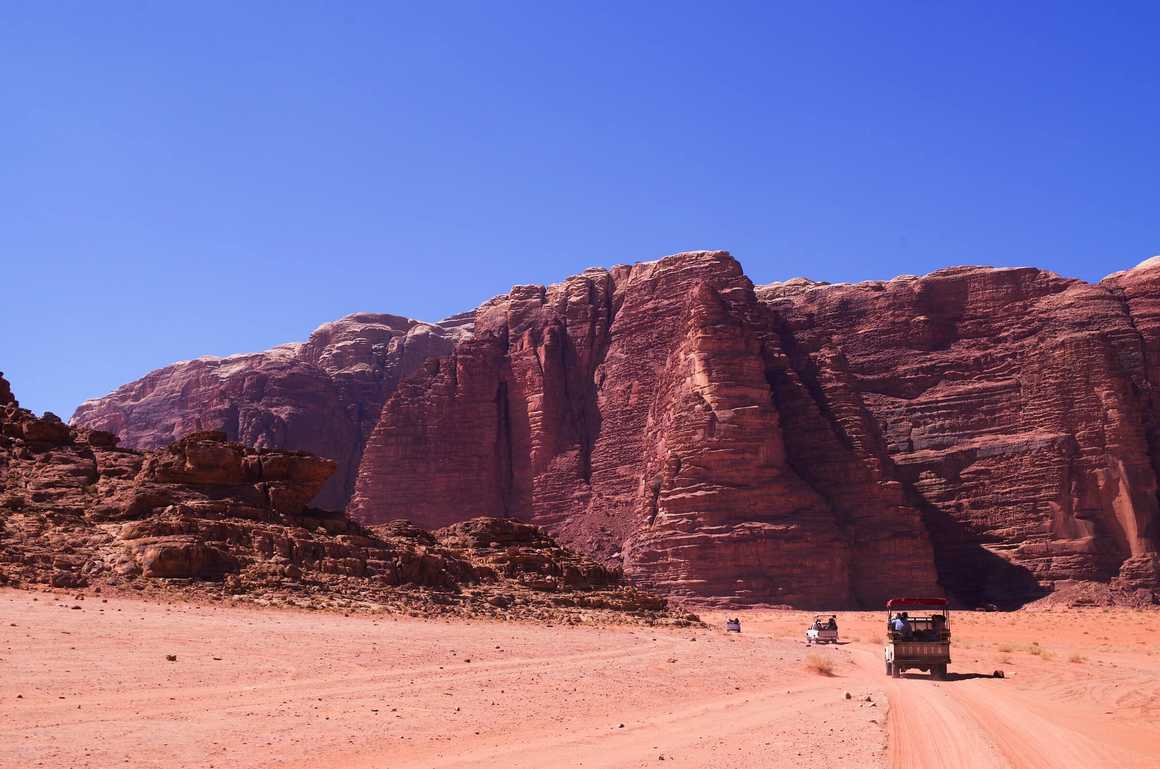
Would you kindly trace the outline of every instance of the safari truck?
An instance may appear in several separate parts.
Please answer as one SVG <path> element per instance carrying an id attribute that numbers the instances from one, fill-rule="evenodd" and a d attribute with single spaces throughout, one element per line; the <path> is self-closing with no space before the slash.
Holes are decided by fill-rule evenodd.
<path id="1" fill-rule="evenodd" d="M 818 614 L 806 631 L 806 645 L 821 644 L 835 644 L 839 642 L 836 620 L 836 616 L 830 615 Z"/>
<path id="2" fill-rule="evenodd" d="M 947 600 L 943 598 L 893 598 L 887 601 L 887 639 L 884 652 L 886 674 L 896 678 L 909 669 L 917 669 L 930 672 L 933 677 L 939 679 L 945 678 L 950 658 L 949 612 Z"/>

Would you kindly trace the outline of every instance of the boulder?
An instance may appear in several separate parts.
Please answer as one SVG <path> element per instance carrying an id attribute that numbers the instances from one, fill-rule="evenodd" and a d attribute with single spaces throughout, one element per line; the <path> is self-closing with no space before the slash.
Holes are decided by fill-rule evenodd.
<path id="1" fill-rule="evenodd" d="M 69 427 L 58 418 L 49 414 L 40 419 L 32 418 L 22 420 L 18 426 L 18 434 L 26 441 L 33 444 L 61 445 L 69 441 L 70 437 Z"/>
<path id="2" fill-rule="evenodd" d="M 164 578 L 220 579 L 230 572 L 237 572 L 238 562 L 226 552 L 199 542 L 181 541 L 168 541 L 144 545 L 138 555 L 141 571 L 145 577 Z"/>

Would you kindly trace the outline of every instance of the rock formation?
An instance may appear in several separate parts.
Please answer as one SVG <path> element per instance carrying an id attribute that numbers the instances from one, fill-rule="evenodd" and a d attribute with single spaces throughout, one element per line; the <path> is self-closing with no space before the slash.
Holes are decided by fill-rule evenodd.
<path id="1" fill-rule="evenodd" d="M 1149 397 L 1160 368 L 1149 370 L 1130 306 L 1116 292 L 1035 269 L 952 268 L 923 277 L 903 277 L 887 282 L 826 286 L 799 280 L 762 287 L 758 296 L 783 319 L 803 358 L 849 383 L 859 405 L 855 410 L 839 395 L 842 422 L 868 426 L 928 523 L 943 586 L 964 601 L 1002 603 L 1014 596 L 1031 597 L 1064 579 L 1119 583 L 1124 588 L 1156 589 L 1157 483 L 1147 436 L 1152 418 Z"/>
<path id="2" fill-rule="evenodd" d="M 659 597 L 624 585 L 622 574 L 558 546 L 535 526 L 514 521 L 480 518 L 432 534 L 402 520 L 368 529 L 343 515 L 310 508 L 308 504 L 335 470 L 335 463 L 306 453 L 247 448 L 227 441 L 224 432 L 195 432 L 162 449 L 146 453 L 117 447 L 117 437 L 105 432 L 71 428 L 50 414 L 40 419 L 20 407 L 0 375 L 0 584 L 149 590 L 172 589 L 190 593 L 351 608 L 387 606 L 419 613 L 460 613 L 493 616 L 541 616 L 571 622 L 582 618 L 580 612 L 612 613 L 645 621 L 693 621 L 684 615 L 667 613 Z"/>
<path id="3" fill-rule="evenodd" d="M 351 513 L 367 522 L 405 515 L 432 526 L 475 515 L 512 515 L 546 526 L 572 545 L 622 564 L 630 576 L 671 594 L 736 603 L 815 605 L 875 604 L 895 590 L 939 592 L 932 552 L 919 512 L 905 502 L 900 485 L 832 433 L 837 426 L 784 349 L 776 318 L 759 301 L 736 261 L 723 252 L 697 252 L 630 267 L 590 271 L 550 288 L 520 287 L 476 311 L 475 334 L 446 359 L 430 361 L 392 395 L 367 445 Z M 786 419 L 812 439 L 800 457 L 810 465 L 799 471 L 786 440 Z"/>
<path id="4" fill-rule="evenodd" d="M 451 321 L 446 327 L 383 314 L 358 313 L 321 326 L 304 343 L 288 344 L 261 353 L 199 358 L 162 368 L 103 397 L 82 403 L 71 420 L 74 425 L 117 434 L 122 445 L 138 449 L 158 449 L 193 431 L 222 430 L 230 439 L 252 447 L 300 450 L 335 460 L 338 469 L 321 491 L 316 503 L 323 507 L 342 508 L 351 494 L 363 444 L 376 423 L 383 403 L 401 380 L 430 356 L 450 353 L 455 338 L 470 329 Z"/>
<path id="5" fill-rule="evenodd" d="M 1060 586 L 1083 582 L 1138 602 L 1160 595 L 1160 504 L 1160 259 L 1092 285 L 1036 269 L 951 268 L 923 277 L 831 285 L 800 279 L 754 287 L 727 252 L 691 252 L 631 266 L 589 270 L 553 286 L 518 286 L 441 329 L 447 351 L 418 362 L 380 402 L 382 411 L 345 437 L 362 455 L 348 512 L 368 524 L 403 517 L 434 529 L 478 516 L 512 517 L 541 525 L 563 541 L 666 593 L 712 603 L 875 606 L 889 594 L 948 592 L 964 603 L 1019 604 Z M 137 411 L 118 431 L 149 431 L 148 414 Z M 106 408 L 97 401 L 77 422 Z"/>
<path id="6" fill-rule="evenodd" d="M 1160 358 L 1160 271 L 1148 265 L 1096 286 L 1033 269 L 954 268 L 929 275 L 853 285 L 824 285 L 801 279 L 754 289 L 728 254 L 698 251 L 632 267 L 592 270 L 550 288 L 520 287 L 476 311 L 474 336 L 445 359 L 430 361 L 392 395 L 367 446 L 350 512 L 369 522 L 407 515 L 434 526 L 478 514 L 517 516 L 542 524 L 576 546 L 623 565 L 628 575 L 671 594 L 725 602 L 872 606 L 891 593 L 948 591 L 966 603 L 1010 603 L 1032 599 L 1062 582 L 1082 580 L 1149 595 L 1157 589 L 1157 430 L 1153 394 Z"/>

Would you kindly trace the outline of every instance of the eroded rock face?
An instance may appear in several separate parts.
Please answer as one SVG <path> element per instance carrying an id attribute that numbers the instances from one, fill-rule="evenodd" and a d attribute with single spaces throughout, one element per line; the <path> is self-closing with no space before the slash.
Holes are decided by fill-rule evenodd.
<path id="1" fill-rule="evenodd" d="M 1079 580 L 1114 583 L 1155 557 L 1157 516 L 1157 480 L 1147 436 L 1152 422 L 1149 394 L 1159 370 L 1149 370 L 1129 302 L 1108 289 L 1034 269 L 953 268 L 920 278 L 905 277 L 886 282 L 828 286 L 799 281 L 762 287 L 758 295 L 783 319 L 800 352 L 818 369 L 845 379 L 858 407 L 838 398 L 840 422 L 867 429 L 925 519 L 934 544 L 941 582 L 963 601 L 1000 603 L 1036 596 L 1060 581 Z M 1155 573 L 1136 584 L 1158 585 Z"/>
<path id="2" fill-rule="evenodd" d="M 551 287 L 523 286 L 483 306 L 475 313 L 475 334 L 447 358 L 430 361 L 391 397 L 367 446 L 350 511 L 367 522 L 406 515 L 433 527 L 483 513 L 529 519 L 663 592 L 714 602 L 873 606 L 890 594 L 950 592 L 967 603 L 1010 603 L 1032 599 L 1060 583 L 1083 579 L 1124 591 L 1156 591 L 1158 411 L 1153 396 L 1160 356 L 1160 270 L 1148 265 L 1095 286 L 1035 269 L 954 268 L 926 276 L 852 285 L 824 285 L 801 279 L 754 289 L 733 259 L 723 252 L 696 252 L 629 267 L 592 270 Z"/>
<path id="3" fill-rule="evenodd" d="M 1158 482 L 1160 473 L 1160 264 L 1157 259 L 1093 285 L 1034 269 L 956 268 L 886 281 L 831 285 L 798 279 L 755 288 L 727 252 L 692 252 L 632 266 L 590 270 L 552 286 L 518 286 L 467 314 L 422 331 L 438 339 L 384 359 L 361 341 L 396 321 L 345 321 L 301 346 L 212 364 L 229 369 L 204 387 L 172 368 L 114 393 L 111 404 L 93 406 L 76 421 L 109 428 L 123 437 L 150 433 L 156 420 L 172 433 L 205 426 L 202 415 L 223 404 L 258 416 L 244 423 L 278 426 L 237 435 L 260 445 L 293 446 L 291 423 L 335 446 L 315 450 L 338 459 L 353 516 L 369 524 L 407 517 L 433 529 L 483 515 L 532 521 L 567 543 L 666 593 L 712 603 L 876 606 L 888 595 L 948 592 L 965 603 L 1011 604 L 1078 580 L 1149 601 L 1160 585 Z M 220 381 L 246 382 L 250 366 L 261 372 L 284 365 L 295 374 L 273 377 L 251 397 L 221 396 Z M 204 388 L 168 423 L 171 405 Z"/>
<path id="4" fill-rule="evenodd" d="M 831 434 L 836 426 L 783 349 L 778 320 L 758 300 L 736 261 L 724 252 L 697 252 L 630 267 L 590 271 L 550 288 L 520 287 L 476 311 L 474 338 L 460 344 L 451 357 L 429 363 L 391 397 L 367 446 L 351 512 L 368 522 L 406 515 L 432 527 L 477 514 L 515 516 L 546 526 L 568 543 L 622 566 L 631 577 L 669 593 L 704 600 L 801 605 L 875 603 L 893 590 L 938 592 L 931 547 L 917 511 L 904 501 L 900 485 Z M 785 419 L 821 434 L 796 456 L 786 441 Z M 793 464 L 798 457 L 821 462 L 800 472 Z M 867 498 L 880 501 L 872 511 L 857 508 Z M 832 475 L 836 484 L 814 487 Z"/>
<path id="5" fill-rule="evenodd" d="M 561 547 L 536 526 L 507 520 L 475 519 L 434 534 L 400 520 L 369 529 L 340 514 L 314 509 L 307 505 L 335 470 L 335 462 L 305 453 L 248 448 L 228 441 L 222 431 L 197 432 L 153 453 L 117 448 L 113 434 L 66 427 L 55 417 L 37 418 L 8 396 L 0 413 L 0 584 L 179 590 L 190 593 L 357 608 L 385 606 L 416 613 L 444 613 L 582 621 L 593 612 L 602 619 L 688 624 L 696 618 L 666 611 L 662 598 L 624 584 L 623 574 Z M 0 375 L 0 393 L 10 393 Z"/>
<path id="6" fill-rule="evenodd" d="M 447 328 L 390 315 L 359 313 L 322 325 L 304 343 L 284 345 L 261 353 L 185 361 L 154 371 L 104 397 L 83 403 L 72 417 L 72 424 L 117 434 L 124 446 L 140 449 L 158 449 L 189 433 L 208 430 L 222 430 L 230 440 L 254 447 L 305 451 L 335 460 L 338 470 L 324 486 L 316 502 L 323 507 L 342 508 L 351 494 L 363 444 L 377 421 L 382 404 L 401 379 L 430 356 L 450 353 L 455 337 L 469 333 L 470 324 L 453 323 Z"/>

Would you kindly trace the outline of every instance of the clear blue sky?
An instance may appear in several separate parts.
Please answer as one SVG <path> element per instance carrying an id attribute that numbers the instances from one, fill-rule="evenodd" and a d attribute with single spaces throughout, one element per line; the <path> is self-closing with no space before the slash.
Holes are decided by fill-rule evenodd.
<path id="1" fill-rule="evenodd" d="M 148 3 L 8 1 L 0 11 L 0 362 L 25 406 L 68 416 L 78 403 L 177 359 L 260 349 L 304 337 L 318 324 L 357 310 L 385 311 L 433 320 L 470 307 L 516 283 L 551 282 L 590 266 L 643 260 L 695 248 L 729 248 L 757 283 L 802 274 L 829 281 L 881 278 L 962 263 L 1033 264 L 1092 280 L 1160 252 L 1160 3 L 793 2 Z"/>

